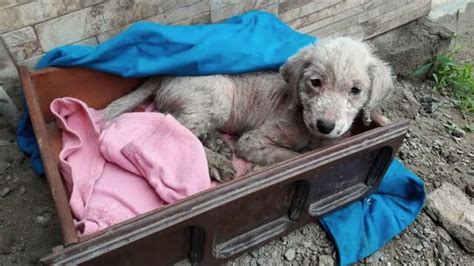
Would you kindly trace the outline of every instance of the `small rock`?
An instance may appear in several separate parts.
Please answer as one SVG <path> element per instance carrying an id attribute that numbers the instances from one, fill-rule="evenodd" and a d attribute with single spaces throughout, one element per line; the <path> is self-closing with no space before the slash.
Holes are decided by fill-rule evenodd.
<path id="1" fill-rule="evenodd" d="M 432 102 L 432 103 L 425 105 L 424 106 L 425 111 L 428 113 L 432 113 L 436 112 L 439 106 L 439 103 L 435 102 Z"/>
<path id="2" fill-rule="evenodd" d="M 428 242 L 424 241 L 422 244 L 423 247 L 427 249 L 428 248 L 431 246 Z"/>
<path id="3" fill-rule="evenodd" d="M 302 266 L 307 266 L 311 265 L 311 263 L 310 259 L 306 258 L 304 259 L 302 264 L 304 265 Z"/>
<path id="4" fill-rule="evenodd" d="M 435 144 L 433 146 L 437 148 L 444 146 L 443 145 L 443 144 L 441 140 L 436 140 L 432 143 Z"/>
<path id="5" fill-rule="evenodd" d="M 433 113 L 438 109 L 439 105 L 439 100 L 433 97 L 429 96 L 424 96 L 421 101 L 422 103 L 423 109 L 428 113 Z"/>
<path id="6" fill-rule="evenodd" d="M 257 263 L 258 262 L 254 259 L 251 259 L 250 264 L 250 266 L 258 266 Z"/>
<path id="7" fill-rule="evenodd" d="M 324 254 L 331 254 L 331 249 L 332 248 L 328 247 L 323 250 Z"/>
<path id="8" fill-rule="evenodd" d="M 418 252 L 419 252 L 423 249 L 423 245 L 422 244 L 418 244 L 414 246 L 413 245 L 412 249 Z"/>
<path id="9" fill-rule="evenodd" d="M 319 258 L 319 265 L 322 266 L 331 266 L 335 265 L 334 260 L 332 257 L 333 256 L 327 255 L 321 255 Z"/>
<path id="10" fill-rule="evenodd" d="M 447 159 L 450 154 L 449 155 L 449 151 L 442 149 L 439 151 L 439 155 L 443 158 L 446 158 Z"/>
<path id="11" fill-rule="evenodd" d="M 461 168 L 455 167 L 454 170 L 459 173 L 463 173 L 463 170 L 459 169 Z"/>
<path id="12" fill-rule="evenodd" d="M 434 235 L 435 237 L 436 233 L 429 228 L 424 228 L 423 231 L 424 234 L 427 235 Z"/>
<path id="13" fill-rule="evenodd" d="M 437 243 L 437 246 L 438 252 L 441 258 L 443 258 L 449 255 L 450 251 L 447 245 L 446 245 L 440 241 L 440 242 Z"/>
<path id="14" fill-rule="evenodd" d="M 22 195 L 23 194 L 26 192 L 26 189 L 23 187 L 21 187 L 19 191 Z"/>
<path id="15" fill-rule="evenodd" d="M 474 252 L 474 206 L 461 190 L 449 183 L 443 183 L 440 188 L 437 189 L 428 195 L 427 206 L 427 212 L 434 220 L 439 222 L 449 233 L 455 237 L 468 252 Z"/>
<path id="16" fill-rule="evenodd" d="M 448 163 L 452 164 L 458 162 L 459 160 L 460 159 L 456 156 L 452 154 L 451 154 L 446 158 Z"/>
<path id="17" fill-rule="evenodd" d="M 38 215 L 36 221 L 44 227 L 46 227 L 49 223 L 51 219 L 46 215 L 40 215 L 39 217 Z"/>
<path id="18" fill-rule="evenodd" d="M 381 257 L 381 253 L 379 252 L 377 252 L 370 256 L 371 257 L 366 258 L 365 262 L 370 264 L 373 263 L 377 262 Z"/>
<path id="19" fill-rule="evenodd" d="M 455 137 L 460 138 L 464 136 L 464 135 L 465 134 L 460 131 L 455 130 L 451 130 L 450 133 L 451 135 Z"/>
<path id="20" fill-rule="evenodd" d="M 2 189 L 0 193 L 1 198 L 2 197 L 5 197 L 10 193 L 12 192 L 12 189 L 11 189 L 7 187 L 6 187 Z"/>
<path id="21" fill-rule="evenodd" d="M 422 103 L 429 103 L 436 102 L 440 102 L 440 100 L 438 98 L 428 95 L 424 96 L 423 96 L 421 100 Z"/>
<path id="22" fill-rule="evenodd" d="M 288 249 L 285 253 L 284 256 L 286 260 L 291 261 L 294 259 L 296 254 L 294 253 L 296 253 L 294 249 L 292 248 Z"/>
<path id="23" fill-rule="evenodd" d="M 442 227 L 438 227 L 438 234 L 441 238 L 442 239 L 446 242 L 451 242 L 453 240 L 449 233 L 443 228 Z"/>
<path id="24" fill-rule="evenodd" d="M 428 258 L 427 261 L 427 265 L 430 266 L 434 266 L 438 265 L 432 258 Z"/>
<path id="25" fill-rule="evenodd" d="M 258 251 L 256 250 L 252 251 L 251 250 L 250 254 L 253 258 L 257 258 L 258 256 Z"/>

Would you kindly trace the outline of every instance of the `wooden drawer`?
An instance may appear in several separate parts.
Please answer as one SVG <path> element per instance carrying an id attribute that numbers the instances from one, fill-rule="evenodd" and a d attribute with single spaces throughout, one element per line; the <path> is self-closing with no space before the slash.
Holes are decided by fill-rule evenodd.
<path id="1" fill-rule="evenodd" d="M 24 92 L 43 161 L 49 186 L 61 228 L 64 245 L 53 250 L 52 254 L 41 261 L 45 264 L 136 265 L 157 263 L 164 265 L 186 260 L 193 263 L 209 265 L 221 263 L 247 250 L 308 223 L 315 222 L 321 215 L 360 199 L 375 191 L 407 132 L 407 122 L 389 123 L 383 116 L 374 116 L 372 125 L 364 126 L 357 120 L 352 129 L 353 136 L 326 147 L 308 153 L 192 196 L 180 202 L 153 211 L 86 237 L 78 237 L 75 231 L 67 195 L 57 164 L 57 156 L 61 148 L 61 135 L 54 122 L 48 105 L 54 98 L 68 96 L 78 98 L 94 108 L 102 108 L 115 99 L 129 92 L 142 83 L 144 79 L 131 79 L 80 68 L 52 68 L 31 72 L 21 67 L 21 76 Z"/>

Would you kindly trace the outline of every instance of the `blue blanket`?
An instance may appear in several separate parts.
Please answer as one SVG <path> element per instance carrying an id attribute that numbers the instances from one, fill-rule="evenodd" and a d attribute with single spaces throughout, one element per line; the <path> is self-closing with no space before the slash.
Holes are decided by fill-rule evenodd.
<path id="1" fill-rule="evenodd" d="M 423 181 L 406 167 L 399 160 L 393 160 L 380 186 L 376 192 L 363 200 L 357 201 L 346 207 L 332 212 L 324 216 L 320 222 L 336 244 L 340 264 L 350 264 L 368 256 L 380 249 L 390 240 L 399 234 L 412 223 L 419 214 L 424 204 L 425 198 L 425 193 Z"/>
<path id="2" fill-rule="evenodd" d="M 128 77 L 140 77 L 161 74 L 186 75 L 199 75 L 223 73 L 241 73 L 266 69 L 276 69 L 285 62 L 287 58 L 303 46 L 316 42 L 316 38 L 296 32 L 270 13 L 254 11 L 242 15 L 233 17 L 221 23 L 209 25 L 183 26 L 169 26 L 144 22 L 136 23 L 114 38 L 96 47 L 78 46 L 66 46 L 55 49 L 46 54 L 38 63 L 37 68 L 52 66 L 61 67 L 73 67 L 80 66 Z M 423 206 L 425 197 L 423 182 L 416 176 L 395 160 L 392 164 L 379 190 L 371 196 L 342 209 L 332 212 L 321 219 L 321 223 L 334 241 L 337 247 L 340 264 L 353 263 L 373 253 L 413 222 Z M 32 165 L 36 173 L 44 174 L 41 162 L 27 111 L 18 125 L 17 140 L 20 149 L 32 157 Z"/>

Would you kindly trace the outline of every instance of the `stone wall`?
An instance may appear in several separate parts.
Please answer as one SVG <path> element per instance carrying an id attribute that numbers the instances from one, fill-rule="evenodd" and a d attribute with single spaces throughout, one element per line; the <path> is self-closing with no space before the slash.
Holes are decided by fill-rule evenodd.
<path id="1" fill-rule="evenodd" d="M 6 86 L 7 80 L 17 80 L 16 65 L 33 66 L 44 53 L 56 47 L 68 44 L 78 44 L 97 45 L 123 30 L 131 23 L 138 20 L 144 20 L 168 24 L 193 24 L 217 22 L 237 14 L 256 9 L 263 10 L 273 13 L 299 31 L 321 37 L 339 35 L 348 35 L 365 39 L 377 35 L 411 21 L 428 13 L 430 8 L 431 0 L 263 0 L 143 0 L 0 0 L 0 85 Z"/>

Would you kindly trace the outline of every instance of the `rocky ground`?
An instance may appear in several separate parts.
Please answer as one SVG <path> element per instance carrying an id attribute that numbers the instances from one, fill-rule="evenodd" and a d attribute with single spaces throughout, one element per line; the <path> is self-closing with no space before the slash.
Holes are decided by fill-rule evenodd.
<path id="1" fill-rule="evenodd" d="M 472 209 L 474 178 L 474 133 L 462 134 L 455 130 L 448 129 L 445 125 L 453 123 L 462 127 L 474 127 L 473 115 L 462 115 L 455 107 L 451 97 L 433 91 L 429 81 L 409 81 L 401 79 L 397 82 L 397 91 L 389 105 L 383 108 L 382 112 L 394 121 L 406 118 L 410 119 L 410 131 L 398 155 L 400 159 L 425 181 L 427 191 L 430 195 L 429 202 L 442 202 L 444 206 L 453 205 L 452 209 L 461 206 Z M 49 253 L 53 247 L 60 244 L 61 239 L 52 204 L 44 179 L 34 175 L 30 168 L 28 160 L 17 150 L 13 134 L 4 120 L 0 119 L 0 265 L 17 265 L 36 264 L 39 258 Z M 414 224 L 382 249 L 358 264 L 440 264 L 473 265 L 474 255 L 465 251 L 461 244 L 474 240 L 461 237 L 473 233 L 473 213 L 464 213 L 460 220 L 449 221 L 450 217 L 437 208 L 436 204 L 431 204 L 429 208 L 425 208 Z M 232 265 L 282 265 L 286 264 L 303 265 L 331 265 L 336 261 L 334 247 L 320 227 L 316 223 L 304 227 L 246 254 L 227 264 Z M 474 11 L 474 5 L 470 5 L 457 23 L 454 15 L 439 19 L 444 25 L 453 26 L 457 25 L 459 36 L 457 42 L 469 47 L 457 55 L 458 59 L 473 60 L 474 42 L 474 22 L 472 18 Z M 450 183 L 453 187 L 446 190 Z M 443 188 L 432 194 L 437 188 Z M 445 197 L 443 192 L 450 194 Z"/>

